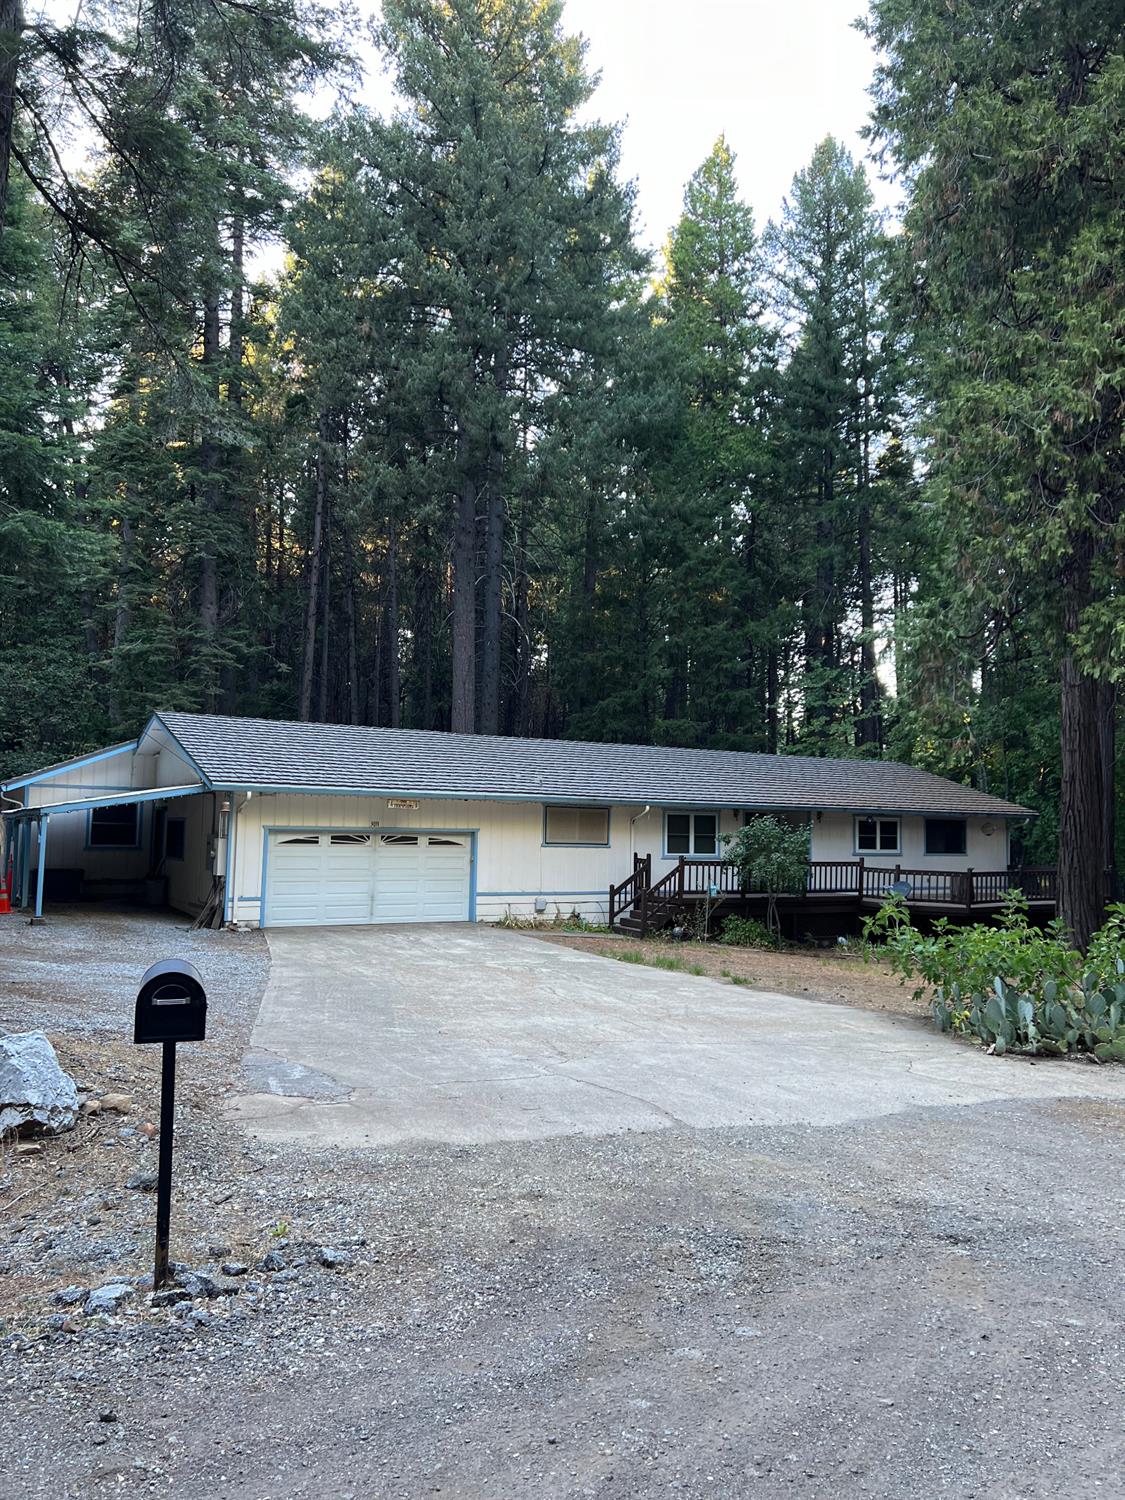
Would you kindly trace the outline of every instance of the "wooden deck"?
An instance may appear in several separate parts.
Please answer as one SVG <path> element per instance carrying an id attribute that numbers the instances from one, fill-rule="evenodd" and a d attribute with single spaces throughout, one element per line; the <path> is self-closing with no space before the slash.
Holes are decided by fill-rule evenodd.
<path id="1" fill-rule="evenodd" d="M 1016 888 L 1023 892 L 1037 918 L 1054 916 L 1057 892 L 1055 867 L 1028 867 L 1010 870 L 954 870 L 868 865 L 861 859 L 837 861 L 810 861 L 805 891 L 776 897 L 779 912 L 866 912 L 876 909 L 896 885 L 902 888 L 911 912 L 971 919 L 999 912 L 1007 892 Z M 657 882 L 651 882 L 651 858 L 637 858 L 632 876 L 609 890 L 609 924 L 642 936 L 672 924 L 677 918 L 709 901 L 725 915 L 764 911 L 769 899 L 765 892 L 742 886 L 737 869 L 727 861 L 681 857 L 676 866 Z"/>

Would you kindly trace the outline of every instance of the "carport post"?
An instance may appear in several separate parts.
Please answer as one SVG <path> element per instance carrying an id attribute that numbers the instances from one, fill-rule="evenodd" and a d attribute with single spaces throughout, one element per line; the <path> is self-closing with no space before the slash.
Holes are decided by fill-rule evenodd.
<path id="1" fill-rule="evenodd" d="M 31 824 L 29 819 L 22 819 L 20 830 L 20 844 L 21 894 L 20 905 L 22 909 L 26 909 L 29 903 L 30 869 Z"/>
<path id="2" fill-rule="evenodd" d="M 42 916 L 49 817 L 44 815 L 39 818 L 38 863 L 36 881 L 36 897 L 33 921 L 40 922 L 44 920 Z"/>

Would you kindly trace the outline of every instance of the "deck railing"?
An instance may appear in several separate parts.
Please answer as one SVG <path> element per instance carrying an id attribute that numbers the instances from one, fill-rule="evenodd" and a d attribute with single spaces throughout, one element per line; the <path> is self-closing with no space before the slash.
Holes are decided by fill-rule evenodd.
<path id="1" fill-rule="evenodd" d="M 1033 906 L 1057 901 L 1057 873 L 1054 867 L 1027 867 L 1011 870 L 958 870 L 872 865 L 862 859 L 808 862 L 805 890 L 781 897 L 785 901 L 851 897 L 860 905 L 882 901 L 896 885 L 904 889 L 908 905 L 954 911 L 999 906 L 1008 891 L 1019 888 Z M 610 925 L 632 907 L 645 929 L 655 916 L 710 896 L 752 896 L 766 893 L 742 883 L 736 866 L 725 860 L 681 856 L 671 870 L 653 884 L 651 877 L 651 857 L 635 858 L 634 872 L 625 882 L 610 888 Z"/>
<path id="2" fill-rule="evenodd" d="M 609 891 L 609 924 L 612 928 L 616 918 L 638 902 L 641 892 L 647 888 L 651 881 L 651 853 L 644 856 L 634 855 L 634 872 L 623 882 L 618 885 L 611 885 Z"/>

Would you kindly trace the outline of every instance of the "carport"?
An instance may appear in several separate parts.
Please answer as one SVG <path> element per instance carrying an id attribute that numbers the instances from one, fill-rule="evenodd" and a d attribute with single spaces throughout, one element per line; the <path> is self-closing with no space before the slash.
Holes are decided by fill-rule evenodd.
<path id="1" fill-rule="evenodd" d="M 19 905 L 26 909 L 31 903 L 32 876 L 34 872 L 34 896 L 33 921 L 42 921 L 49 848 L 50 825 L 52 818 L 63 814 L 92 813 L 95 809 L 148 804 L 165 805 L 172 800 L 200 794 L 204 789 L 199 783 L 153 789 L 121 790 L 33 807 L 8 810 L 3 815 L 8 827 L 9 849 L 7 867 L 11 875 L 11 890 L 18 894 Z"/>

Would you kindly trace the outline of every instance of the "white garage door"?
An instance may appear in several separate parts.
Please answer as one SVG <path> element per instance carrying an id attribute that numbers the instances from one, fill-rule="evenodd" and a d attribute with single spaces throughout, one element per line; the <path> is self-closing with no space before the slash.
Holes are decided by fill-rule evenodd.
<path id="1" fill-rule="evenodd" d="M 275 833 L 270 836 L 265 922 L 267 926 L 360 924 L 386 922 L 463 921 L 469 919 L 471 842 L 469 835 L 434 833 L 349 833 L 325 831 Z"/>

